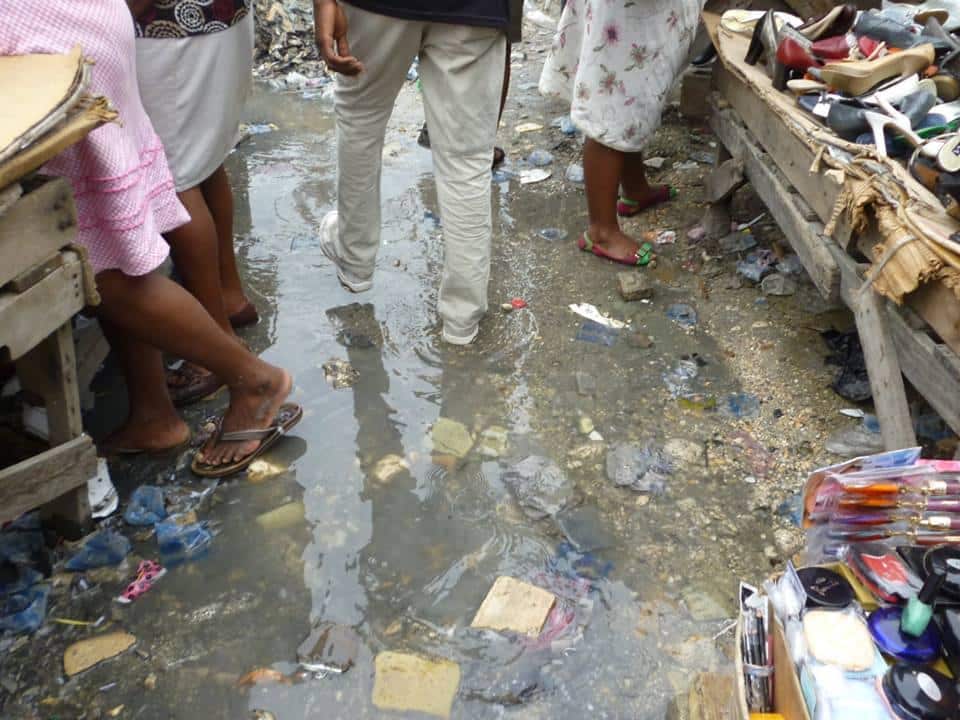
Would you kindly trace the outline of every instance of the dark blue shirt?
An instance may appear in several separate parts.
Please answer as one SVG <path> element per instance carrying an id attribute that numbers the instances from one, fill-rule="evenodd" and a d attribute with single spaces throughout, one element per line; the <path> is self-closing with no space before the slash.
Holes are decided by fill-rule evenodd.
<path id="1" fill-rule="evenodd" d="M 508 24 L 508 0 L 346 0 L 350 4 L 370 12 L 402 19 L 429 22 L 436 22 L 506 28 Z"/>

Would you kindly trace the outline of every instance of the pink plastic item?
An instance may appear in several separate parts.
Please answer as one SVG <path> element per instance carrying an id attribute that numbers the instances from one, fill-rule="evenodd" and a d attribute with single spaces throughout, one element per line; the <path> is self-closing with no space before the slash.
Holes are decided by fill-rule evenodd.
<path id="1" fill-rule="evenodd" d="M 138 567 L 137 576 L 135 580 L 128 585 L 121 595 L 116 598 L 116 602 L 123 604 L 129 604 L 152 588 L 153 584 L 165 575 L 167 571 L 155 561 L 149 560 L 143 560 Z"/>

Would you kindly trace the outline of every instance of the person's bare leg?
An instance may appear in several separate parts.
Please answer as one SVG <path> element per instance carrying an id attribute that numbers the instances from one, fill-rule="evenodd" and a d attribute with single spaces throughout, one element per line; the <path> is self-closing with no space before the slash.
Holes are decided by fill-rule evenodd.
<path id="1" fill-rule="evenodd" d="M 214 321 L 228 334 L 234 335 L 224 306 L 219 267 L 219 255 L 217 229 L 200 186 L 178 193 L 179 198 L 191 216 L 190 222 L 166 234 L 165 238 L 170 246 L 172 258 L 185 287 L 200 303 Z"/>
<path id="2" fill-rule="evenodd" d="M 647 179 L 643 162 L 643 155 L 640 151 L 635 153 L 624 153 L 624 159 L 621 177 L 621 185 L 625 197 L 643 204 L 652 196 L 653 191 Z"/>
<path id="3" fill-rule="evenodd" d="M 107 452 L 119 450 L 140 450 L 151 452 L 166 450 L 182 445 L 191 437 L 189 428 L 176 412 L 166 388 L 161 352 L 154 347 L 132 339 L 102 316 L 99 321 L 104 333 L 121 364 L 126 384 L 129 408 L 125 422 L 98 445 Z"/>
<path id="4" fill-rule="evenodd" d="M 214 222 L 218 240 L 220 281 L 223 303 L 228 318 L 246 308 L 249 302 L 246 296 L 239 273 L 235 256 L 233 226 L 234 210 L 234 201 L 232 188 L 225 168 L 221 165 L 200 187 Z"/>
<path id="5" fill-rule="evenodd" d="M 589 220 L 589 232 L 591 241 L 615 257 L 624 258 L 634 255 L 639 249 L 638 243 L 620 230 L 617 214 L 617 199 L 624 166 L 625 154 L 601 144 L 588 137 L 584 144 L 583 161 Z"/>
<path id="6" fill-rule="evenodd" d="M 135 277 L 125 275 L 117 270 L 106 270 L 97 275 L 97 284 L 102 300 L 99 312 L 120 331 L 135 339 L 209 369 L 223 379 L 230 389 L 230 405 L 224 416 L 223 427 L 225 432 L 269 427 L 292 388 L 292 379 L 288 373 L 261 360 L 248 351 L 236 338 L 223 331 L 191 294 L 167 278 L 155 273 Z M 257 441 L 221 442 L 201 452 L 202 461 L 212 464 L 230 463 L 252 452 L 258 445 Z"/>

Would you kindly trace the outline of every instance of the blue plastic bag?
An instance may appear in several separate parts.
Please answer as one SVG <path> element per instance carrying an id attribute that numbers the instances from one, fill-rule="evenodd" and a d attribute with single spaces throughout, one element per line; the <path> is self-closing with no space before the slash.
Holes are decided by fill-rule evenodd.
<path id="1" fill-rule="evenodd" d="M 66 569 L 73 571 L 83 571 L 93 568 L 118 564 L 131 550 L 131 543 L 126 537 L 116 532 L 107 530 L 98 533 L 90 537 L 82 548 L 66 564 Z"/>
<path id="2" fill-rule="evenodd" d="M 167 517 L 167 513 L 165 508 L 163 491 L 159 487 L 144 485 L 137 488 L 131 496 L 127 507 L 123 515 L 124 519 L 128 524 L 136 526 L 146 526 L 153 525 Z"/>
<path id="3" fill-rule="evenodd" d="M 50 586 L 45 584 L 37 584 L 21 592 L 15 593 L 6 597 L 0 616 L 0 630 L 16 633 L 36 631 L 44 622 L 47 610 L 47 603 L 50 592 Z"/>
<path id="4" fill-rule="evenodd" d="M 212 535 L 203 522 L 181 525 L 174 522 L 161 522 L 156 525 L 157 540 L 161 555 L 162 563 L 168 567 L 192 560 L 204 557 L 207 553 L 212 542 Z"/>

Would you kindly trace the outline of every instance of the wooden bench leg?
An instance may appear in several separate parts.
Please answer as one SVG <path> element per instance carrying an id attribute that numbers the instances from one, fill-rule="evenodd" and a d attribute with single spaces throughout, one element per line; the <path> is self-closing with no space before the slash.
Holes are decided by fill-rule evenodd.
<path id="1" fill-rule="evenodd" d="M 871 289 L 864 292 L 855 292 L 856 301 L 854 309 L 855 320 L 864 354 L 875 406 L 881 428 L 881 432 L 887 451 L 916 445 L 916 437 L 907 401 L 903 379 L 895 347 L 886 322 L 883 306 L 884 300 Z"/>
<path id="2" fill-rule="evenodd" d="M 707 238 L 716 239 L 724 237 L 730 233 L 731 217 L 731 205 L 732 195 L 729 195 L 709 204 L 701 222 Z M 715 167 L 719 168 L 732 157 L 729 151 L 722 143 L 718 143 Z"/>
<path id="3" fill-rule="evenodd" d="M 18 376 L 24 389 L 40 396 L 45 402 L 49 426 L 49 440 L 51 447 L 67 442 L 81 435 L 83 431 L 76 371 L 76 361 L 71 326 L 68 321 L 44 341 L 16 362 Z M 70 523 L 82 527 L 89 525 L 90 515 L 86 484 L 61 497 L 44 508 L 44 514 L 62 517 Z"/>

